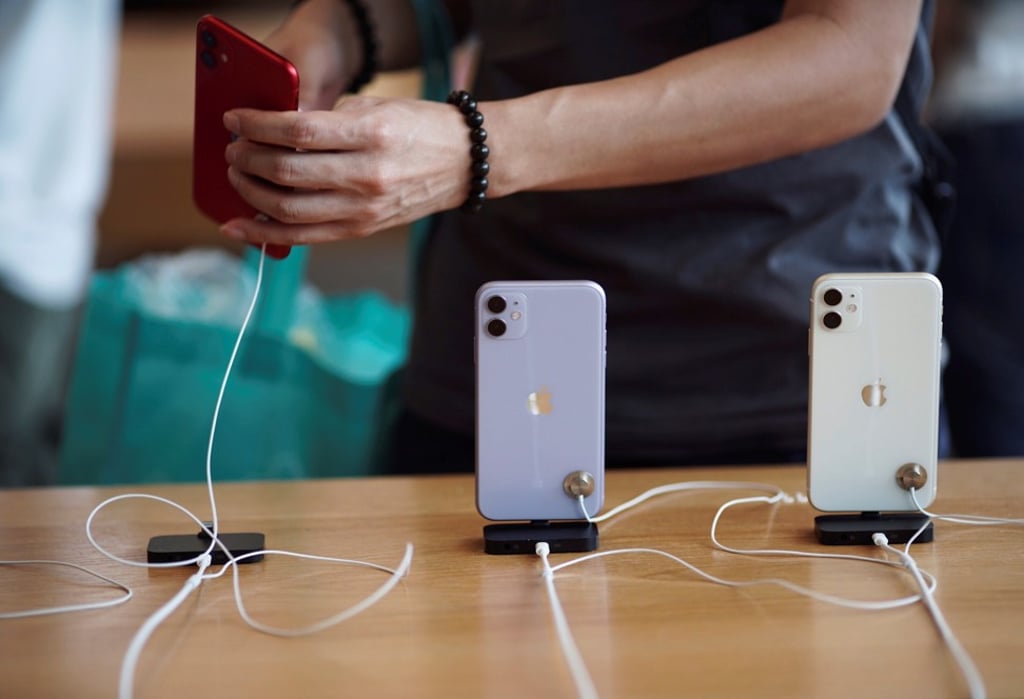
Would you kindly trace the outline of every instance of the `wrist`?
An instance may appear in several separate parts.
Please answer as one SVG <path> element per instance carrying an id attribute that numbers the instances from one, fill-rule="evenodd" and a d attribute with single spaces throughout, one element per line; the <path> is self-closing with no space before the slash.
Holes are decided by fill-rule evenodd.
<path id="1" fill-rule="evenodd" d="M 536 122 L 519 122 L 518 118 L 536 117 L 527 114 L 517 107 L 518 99 L 478 102 L 478 110 L 486 116 L 487 144 L 490 150 L 488 161 L 490 167 L 487 199 L 496 199 L 536 188 L 536 176 L 527 165 L 531 145 L 535 135 L 543 129 L 543 125 Z M 520 137 L 524 132 L 516 128 L 522 123 L 532 124 L 525 132 L 525 141 Z"/>
<path id="2" fill-rule="evenodd" d="M 337 62 L 336 69 L 340 82 L 340 93 L 357 92 L 374 77 L 378 66 L 379 49 L 373 19 L 365 2 L 361 0 L 297 0 L 292 4 L 291 21 L 306 25 L 331 38 L 331 44 L 335 47 L 331 52 Z"/>

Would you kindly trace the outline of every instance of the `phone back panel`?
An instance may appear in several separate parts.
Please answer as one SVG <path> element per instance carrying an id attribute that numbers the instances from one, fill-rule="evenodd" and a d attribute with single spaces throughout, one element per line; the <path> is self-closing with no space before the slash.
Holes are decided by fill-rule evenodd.
<path id="1" fill-rule="evenodd" d="M 228 110 L 242 107 L 280 111 L 298 109 L 298 72 L 288 60 L 220 19 L 207 14 L 197 22 L 193 163 L 193 198 L 199 210 L 219 224 L 236 217 L 252 217 L 258 212 L 243 200 L 228 180 L 225 149 L 234 136 L 223 126 L 223 115 Z"/>
<path id="2" fill-rule="evenodd" d="M 874 274 L 833 274 L 821 276 L 812 287 L 810 331 L 810 392 L 808 454 L 808 487 L 810 502 L 819 510 L 831 512 L 858 511 L 909 511 L 915 509 L 909 493 L 896 482 L 896 472 L 903 464 L 916 463 L 926 468 L 928 479 L 916 496 L 923 507 L 931 503 L 936 492 L 942 297 L 941 285 L 935 277 L 921 273 L 878 273 Z"/>
<path id="3" fill-rule="evenodd" d="M 582 519 L 578 502 L 563 491 L 563 481 L 569 473 L 582 469 L 595 477 L 595 490 L 585 501 L 588 512 L 594 515 L 603 506 L 604 488 L 605 295 L 599 285 L 584 281 L 554 281 L 546 282 L 491 282 L 481 287 L 476 296 L 477 429 L 477 508 L 484 517 L 495 520 Z M 487 306 L 493 297 L 503 298 L 506 308 L 496 313 Z M 498 337 L 491 330 L 493 321 L 504 323 L 506 331 Z"/>

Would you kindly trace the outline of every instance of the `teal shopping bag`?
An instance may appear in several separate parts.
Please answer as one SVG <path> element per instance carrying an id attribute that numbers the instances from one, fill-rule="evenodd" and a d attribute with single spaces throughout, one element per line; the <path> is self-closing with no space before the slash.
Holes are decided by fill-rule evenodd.
<path id="1" fill-rule="evenodd" d="M 254 266 L 218 252 L 202 260 L 204 268 L 166 273 L 165 268 L 195 263 L 202 251 L 139 261 L 95 276 L 85 312 L 66 411 L 59 480 L 68 484 L 203 481 L 211 424 L 221 382 L 255 281 Z M 215 480 L 264 479 L 368 474 L 388 377 L 404 362 L 409 323 L 408 312 L 372 291 L 325 298 L 300 285 L 304 261 L 299 249 L 285 262 L 268 261 L 261 300 L 239 349 L 220 409 L 211 462 Z"/>
<path id="2" fill-rule="evenodd" d="M 253 325 L 243 342 L 225 393 L 212 450 L 213 478 L 220 480 L 359 475 L 372 471 L 384 435 L 399 410 L 396 379 L 406 356 L 411 313 L 374 292 L 310 299 L 302 290 L 306 250 L 296 247 L 285 261 L 267 261 L 267 280 Z M 245 306 L 247 287 L 225 306 L 209 303 L 209 275 L 193 281 L 175 295 L 171 310 L 140 296 L 134 266 L 95 275 L 86 307 L 65 414 L 59 480 L 66 484 L 198 481 L 205 479 L 206 454 L 216 397 Z M 436 0 L 413 0 L 420 35 L 424 98 L 442 102 L 451 86 L 452 27 L 444 5 Z M 410 235 L 411 287 L 416 288 L 415 270 L 432 223 L 429 218 L 414 222 Z M 251 251 L 243 268 L 253 273 L 255 256 Z M 217 267 L 212 278 L 220 279 L 226 270 Z"/>

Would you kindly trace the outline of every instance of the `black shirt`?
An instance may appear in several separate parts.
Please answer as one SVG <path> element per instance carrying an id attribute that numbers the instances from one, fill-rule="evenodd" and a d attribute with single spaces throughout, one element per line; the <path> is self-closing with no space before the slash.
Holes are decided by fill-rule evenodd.
<path id="1" fill-rule="evenodd" d="M 821 273 L 841 271 L 932 271 L 938 259 L 937 237 L 911 190 L 920 175 L 920 160 L 893 112 L 876 129 L 837 145 L 722 174 L 659 185 L 574 192 L 529 192 L 489 201 L 477 217 L 452 211 L 440 217 L 422 252 L 416 295 L 414 334 L 404 393 L 408 408 L 423 418 L 470 435 L 473 429 L 473 301 L 476 288 L 485 281 L 516 279 L 590 279 L 604 286 L 608 299 L 607 382 L 607 451 L 609 464 L 713 461 L 715 453 L 801 452 L 806 439 L 808 297 L 812 281 Z M 640 71 L 682 55 L 759 29 L 780 19 L 781 1 L 578 0 L 481 1 L 473 3 L 473 23 L 484 47 L 474 93 L 479 101 L 509 98 L 556 86 L 599 80 Z M 921 27 L 903 81 L 919 107 L 931 81 L 925 33 Z"/>

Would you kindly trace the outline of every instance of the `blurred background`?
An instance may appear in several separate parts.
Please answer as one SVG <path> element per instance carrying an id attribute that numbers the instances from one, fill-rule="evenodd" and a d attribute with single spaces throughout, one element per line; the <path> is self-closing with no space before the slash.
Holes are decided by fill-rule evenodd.
<path id="1" fill-rule="evenodd" d="M 8 175 L 5 209 L 26 212 L 19 223 L 34 233 L 6 236 L 8 272 L 31 268 L 37 277 L 54 277 L 76 236 L 72 229 L 46 247 L 47 233 L 62 232 L 61 186 L 75 194 L 95 178 L 75 166 L 73 150 L 96 151 L 96 131 L 111 123 L 87 77 L 103 66 L 110 30 L 117 41 L 109 177 L 97 226 L 96 270 L 86 298 L 49 301 L 8 293 L 0 280 L 0 303 L 6 323 L 0 325 L 0 486 L 68 482 L 120 482 L 199 478 L 212 404 L 240 319 L 251 293 L 227 271 L 232 265 L 245 272 L 236 256 L 209 257 L 187 281 L 161 284 L 175 261 L 146 262 L 155 254 L 210 249 L 231 253 L 243 252 L 195 209 L 191 196 L 195 25 L 201 15 L 213 13 L 258 39 L 264 39 L 291 9 L 292 0 L 90 0 L 74 6 L 64 0 L 0 0 L 0 68 L 6 69 L 0 164 Z M 1018 205 L 1024 153 L 1024 0 L 939 0 L 934 36 L 937 79 L 926 117 L 956 159 L 959 203 L 944 244 L 941 276 L 945 289 L 945 339 L 950 355 L 944 386 L 954 456 L 1024 455 L 1024 316 L 1016 285 L 1024 255 L 1024 210 Z M 409 229 L 399 228 L 359 240 L 310 247 L 304 259 L 270 267 L 243 365 L 233 377 L 230 418 L 218 430 L 223 446 L 216 462 L 234 468 L 233 478 L 357 474 L 371 471 L 376 436 L 387 419 L 408 334 Z M 379 74 L 363 93 L 415 97 L 449 83 L 431 70 Z M 452 53 L 452 86 L 467 85 L 475 48 L 471 41 Z M 208 301 L 227 289 L 234 303 L 229 314 L 208 317 L 196 312 L 198 297 Z M 68 217 L 92 228 L 92 198 L 85 210 L 69 208 Z M 447 58 L 452 47 L 434 36 L 427 54 Z M 119 3 L 123 13 L 115 31 L 108 20 Z M 24 105 L 34 99 L 38 117 L 26 120 Z M 63 470 L 56 471 L 54 450 L 63 444 Z M 303 280 L 322 296 L 298 293 Z M 97 19 L 89 33 L 77 18 Z M 98 60 L 69 62 L 86 51 Z M 38 92 L 39 80 L 50 80 L 49 91 Z M 44 184 L 18 193 L 28 180 Z"/>
<path id="2" fill-rule="evenodd" d="M 258 253 L 227 240 L 195 207 L 191 195 L 196 23 L 203 14 L 215 14 L 260 41 L 265 38 L 293 7 L 291 0 L 3 0 L 0 6 L 0 225 L 0 360 L 0 487 L 71 483 L 200 480 L 217 390 L 255 284 Z M 218 478 L 262 478 L 364 473 L 370 467 L 378 423 L 388 406 L 388 379 L 404 361 L 408 325 L 409 229 L 401 228 L 359 240 L 296 251 L 285 261 L 266 266 L 261 293 L 217 428 Z M 421 70 L 382 75 L 363 92 L 391 96 L 420 96 Z"/>

